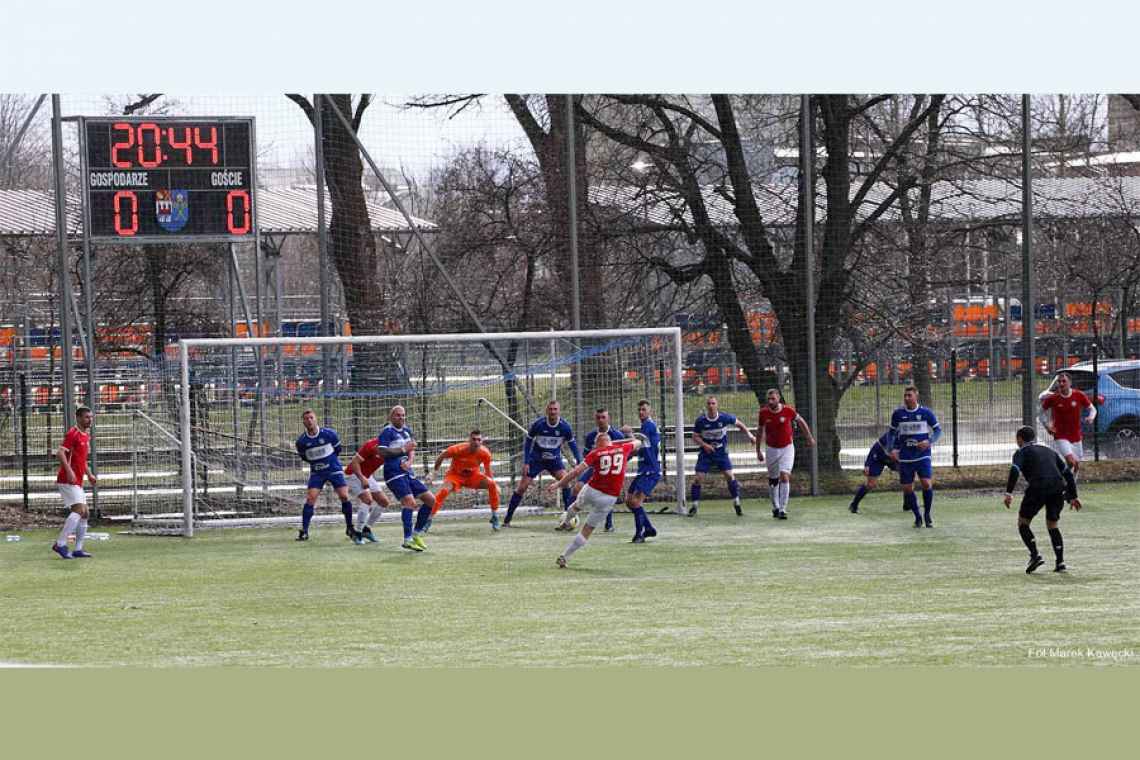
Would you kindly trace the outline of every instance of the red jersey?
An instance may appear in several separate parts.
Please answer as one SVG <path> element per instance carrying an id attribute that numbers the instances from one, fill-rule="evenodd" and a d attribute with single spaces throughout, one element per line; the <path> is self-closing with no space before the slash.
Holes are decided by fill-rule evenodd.
<path id="1" fill-rule="evenodd" d="M 90 441 L 89 434 L 81 431 L 78 427 L 72 427 L 63 438 L 62 446 L 69 456 L 69 461 L 75 480 L 69 481 L 62 464 L 57 472 L 57 483 L 82 486 L 87 469 L 87 463 Z"/>
<path id="2" fill-rule="evenodd" d="M 358 449 L 356 453 L 362 458 L 361 473 L 366 478 L 371 477 L 376 470 L 384 463 L 384 456 L 379 452 L 379 443 L 378 438 L 372 438 L 365 444 Z M 355 475 L 356 473 L 352 462 L 345 470 L 346 475 Z"/>
<path id="3" fill-rule="evenodd" d="M 634 450 L 634 441 L 616 441 L 604 448 L 595 448 L 586 455 L 584 462 L 594 470 L 587 484 L 600 492 L 616 497 L 619 495 L 623 484 L 626 468 Z"/>
<path id="4" fill-rule="evenodd" d="M 773 412 L 766 403 L 759 411 L 758 425 L 764 428 L 764 438 L 768 447 L 775 448 L 782 448 L 792 444 L 793 440 L 793 423 L 797 415 L 796 409 L 784 404 L 778 412 Z"/>
<path id="5" fill-rule="evenodd" d="M 1042 407 L 1047 411 L 1052 411 L 1053 426 L 1055 431 L 1055 438 L 1067 440 L 1075 444 L 1082 440 L 1081 417 L 1083 410 L 1092 405 L 1088 397 L 1080 390 L 1072 389 L 1069 396 L 1065 397 L 1058 393 L 1051 393 L 1042 400 Z"/>

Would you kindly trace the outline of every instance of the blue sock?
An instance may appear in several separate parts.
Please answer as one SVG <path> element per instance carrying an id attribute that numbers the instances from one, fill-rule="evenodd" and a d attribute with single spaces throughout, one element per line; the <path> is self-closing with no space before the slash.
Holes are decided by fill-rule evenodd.
<path id="1" fill-rule="evenodd" d="M 905 493 L 904 503 L 914 515 L 916 519 L 919 519 L 919 514 L 917 496 L 913 491 Z"/>
<path id="2" fill-rule="evenodd" d="M 314 505 L 307 503 L 303 506 L 302 517 L 302 530 L 307 533 L 309 529 L 310 523 L 314 514 L 315 509 Z"/>
<path id="3" fill-rule="evenodd" d="M 701 494 L 701 485 L 695 483 L 691 486 L 690 493 L 690 500 L 694 502 L 699 502 Z"/>
<path id="4" fill-rule="evenodd" d="M 929 489 L 923 490 L 923 499 L 924 515 L 925 519 L 929 521 L 931 518 L 931 513 L 934 497 L 933 488 Z"/>
<path id="5" fill-rule="evenodd" d="M 605 525 L 605 530 L 609 531 L 613 529 L 613 513 L 612 511 L 607 514 Z"/>
<path id="6" fill-rule="evenodd" d="M 422 532 L 431 516 L 432 507 L 425 504 L 420 507 L 416 516 L 415 525 L 415 532 Z"/>
<path id="7" fill-rule="evenodd" d="M 507 514 L 505 518 L 505 522 L 510 522 L 517 508 L 521 502 L 522 497 L 520 494 L 516 493 L 511 496 L 508 507 Z"/>
<path id="8" fill-rule="evenodd" d="M 568 508 L 573 503 L 574 499 L 573 492 L 571 488 L 563 488 L 561 494 L 562 492 L 562 500 L 564 508 Z"/>
<path id="9" fill-rule="evenodd" d="M 633 514 L 635 523 L 635 535 L 643 534 L 646 526 L 647 520 L 644 508 L 640 507 L 636 507 L 631 510 Z"/>
<path id="10" fill-rule="evenodd" d="M 401 518 L 403 526 L 404 540 L 408 540 L 412 537 L 413 529 L 413 509 L 405 507 L 401 509 Z"/>
<path id="11" fill-rule="evenodd" d="M 851 503 L 855 506 L 859 506 L 858 505 L 866 494 L 868 489 L 867 490 L 866 485 L 860 485 Z"/>
<path id="12" fill-rule="evenodd" d="M 342 502 L 342 511 L 346 524 L 346 528 L 353 529 L 353 522 L 354 512 L 352 502 L 347 500 Z"/>
<path id="13" fill-rule="evenodd" d="M 650 530 L 654 529 L 648 514 L 643 507 L 639 507 L 638 510 L 641 515 L 642 526 L 642 530 Z"/>
<path id="14" fill-rule="evenodd" d="M 739 482 L 735 479 L 731 479 L 728 485 L 730 494 L 734 501 L 739 501 Z"/>

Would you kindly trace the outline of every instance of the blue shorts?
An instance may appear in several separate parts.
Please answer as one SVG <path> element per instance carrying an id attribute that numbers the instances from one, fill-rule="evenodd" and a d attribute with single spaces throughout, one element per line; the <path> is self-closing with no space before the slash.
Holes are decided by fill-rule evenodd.
<path id="1" fill-rule="evenodd" d="M 347 487 L 347 483 L 342 470 L 316 472 L 318 471 L 311 472 L 307 485 L 308 488 L 322 489 L 325 484 L 330 483 L 336 489 Z"/>
<path id="2" fill-rule="evenodd" d="M 864 464 L 868 477 L 878 478 L 885 469 L 897 470 L 897 466 L 892 460 L 883 458 L 879 456 L 872 455 L 867 457 Z"/>
<path id="3" fill-rule="evenodd" d="M 398 502 L 406 496 L 411 496 L 416 497 L 428 491 L 428 488 L 418 479 L 407 472 L 386 481 L 386 484 Z"/>
<path id="4" fill-rule="evenodd" d="M 698 455 L 697 462 L 695 468 L 695 473 L 708 473 L 713 466 L 723 472 L 730 472 L 733 468 L 727 449 L 722 449 L 713 454 L 710 454 L 702 448 Z"/>
<path id="5" fill-rule="evenodd" d="M 546 470 L 553 476 L 557 477 L 557 473 L 566 471 L 562 458 L 559 457 L 555 459 L 532 459 L 527 461 L 529 477 L 533 478 L 537 478 L 542 471 Z"/>
<path id="6" fill-rule="evenodd" d="M 909 484 L 913 483 L 916 475 L 920 478 L 926 478 L 928 479 L 932 477 L 932 465 L 930 457 L 911 462 L 900 462 L 899 467 L 900 483 L 905 484 Z"/>
<path id="7" fill-rule="evenodd" d="M 660 473 L 639 473 L 636 477 L 631 485 L 627 490 L 627 493 L 641 493 L 646 496 L 650 495 L 653 490 L 660 480 L 661 476 Z"/>

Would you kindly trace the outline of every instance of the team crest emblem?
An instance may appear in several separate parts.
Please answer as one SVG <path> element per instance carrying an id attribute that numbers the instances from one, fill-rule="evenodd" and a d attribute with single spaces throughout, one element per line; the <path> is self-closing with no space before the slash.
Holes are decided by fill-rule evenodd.
<path id="1" fill-rule="evenodd" d="M 163 229 L 172 232 L 177 232 L 185 226 L 189 218 L 189 198 L 188 191 L 183 189 L 174 189 L 172 190 L 159 190 L 156 195 L 156 211 L 157 221 Z"/>

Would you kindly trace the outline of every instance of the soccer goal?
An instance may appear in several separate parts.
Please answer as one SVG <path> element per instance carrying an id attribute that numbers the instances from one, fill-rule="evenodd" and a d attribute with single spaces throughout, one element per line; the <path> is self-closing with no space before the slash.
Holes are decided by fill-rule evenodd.
<path id="1" fill-rule="evenodd" d="M 294 450 L 304 409 L 313 409 L 321 426 L 336 429 L 342 443 L 341 462 L 347 466 L 357 448 L 378 435 L 394 405 L 403 406 L 417 443 L 413 467 L 420 480 L 427 478 L 439 453 L 479 429 L 492 453 L 494 474 L 505 504 L 522 478 L 524 436 L 531 423 L 544 413 L 548 401 L 556 399 L 580 446 L 595 423 L 595 410 L 606 407 L 613 426 L 639 428 L 638 402 L 646 399 L 661 434 L 660 461 L 663 478 L 651 497 L 656 507 L 684 511 L 682 362 L 679 327 L 621 330 L 299 338 L 186 339 L 179 343 L 178 377 L 169 379 L 177 388 L 183 502 L 179 520 L 167 513 L 149 519 L 155 528 L 190 536 L 202 527 L 271 525 L 299 519 L 308 471 Z M 486 514 L 487 492 L 463 490 L 449 498 L 441 517 Z M 550 477 L 544 474 L 524 493 L 523 512 L 562 509 L 557 496 L 545 493 Z M 339 504 L 330 486 L 324 489 L 316 520 L 341 520 Z M 567 469 L 575 463 L 567 447 L 562 452 Z M 136 523 L 147 524 L 146 513 L 136 515 Z M 434 491 L 442 485 L 438 477 L 430 485 Z"/>

